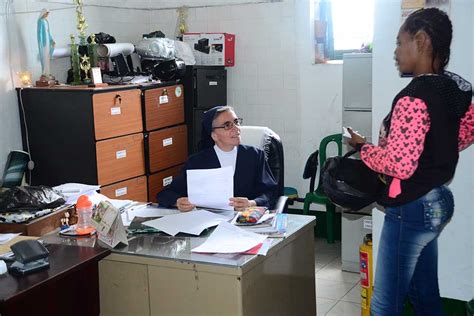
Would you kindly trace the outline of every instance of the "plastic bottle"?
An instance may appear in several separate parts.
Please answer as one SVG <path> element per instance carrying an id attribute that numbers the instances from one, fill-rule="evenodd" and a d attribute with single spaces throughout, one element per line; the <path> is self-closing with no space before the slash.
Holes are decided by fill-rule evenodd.
<path id="1" fill-rule="evenodd" d="M 78 235 L 84 235 L 92 233 L 94 231 L 94 227 L 91 225 L 92 209 L 92 203 L 86 195 L 81 195 L 78 199 L 76 205 L 76 209 L 78 217 L 78 221 L 76 227 L 76 231 Z"/>

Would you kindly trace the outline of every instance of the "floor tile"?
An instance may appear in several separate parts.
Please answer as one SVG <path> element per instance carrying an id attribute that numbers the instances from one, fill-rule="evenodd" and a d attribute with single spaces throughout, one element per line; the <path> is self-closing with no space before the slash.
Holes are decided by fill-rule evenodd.
<path id="1" fill-rule="evenodd" d="M 360 316 L 361 312 L 361 309 L 360 304 L 357 304 L 349 302 L 340 301 L 325 315 L 330 316 Z"/>
<path id="2" fill-rule="evenodd" d="M 335 306 L 338 301 L 336 300 L 321 298 L 317 298 L 316 302 L 317 308 L 317 315 L 320 316 L 326 315 L 329 310 Z"/>
<path id="3" fill-rule="evenodd" d="M 360 276 L 358 273 L 346 272 L 341 270 L 340 266 L 337 262 L 340 262 L 340 258 L 335 260 L 337 261 L 333 265 L 333 261 L 332 261 L 321 269 L 316 272 L 316 278 L 319 279 L 331 280 L 336 281 L 340 281 L 352 284 L 353 286 L 360 281 Z"/>
<path id="4" fill-rule="evenodd" d="M 337 258 L 340 257 L 340 254 L 326 253 L 316 253 L 315 256 L 315 262 L 318 263 L 324 264 L 324 265 L 328 264 L 333 261 Z"/>
<path id="5" fill-rule="evenodd" d="M 360 290 L 361 292 L 360 282 L 358 282 L 341 300 L 343 301 L 352 302 L 360 304 L 361 302 L 361 295 Z"/>
<path id="6" fill-rule="evenodd" d="M 338 300 L 342 299 L 353 287 L 355 285 L 352 283 L 348 283 L 339 281 L 320 279 L 316 278 L 316 294 L 317 298 L 322 298 Z"/>

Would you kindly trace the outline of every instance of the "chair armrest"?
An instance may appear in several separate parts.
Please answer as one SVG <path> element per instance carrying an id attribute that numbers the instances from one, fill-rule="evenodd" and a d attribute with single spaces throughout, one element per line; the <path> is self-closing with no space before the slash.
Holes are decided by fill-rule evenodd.
<path id="1" fill-rule="evenodd" d="M 285 209 L 288 198 L 287 196 L 280 196 L 278 199 L 277 204 L 276 202 L 275 210 L 277 214 L 279 213 L 283 213 L 283 212 Z"/>

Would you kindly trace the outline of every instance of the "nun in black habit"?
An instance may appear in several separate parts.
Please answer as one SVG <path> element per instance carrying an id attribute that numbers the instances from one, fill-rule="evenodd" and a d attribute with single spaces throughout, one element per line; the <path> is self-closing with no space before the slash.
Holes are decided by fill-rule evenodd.
<path id="1" fill-rule="evenodd" d="M 277 199 L 277 185 L 267 162 L 263 151 L 254 147 L 240 144 L 240 125 L 242 120 L 237 117 L 232 107 L 228 106 L 217 106 L 204 113 L 202 125 L 202 139 L 200 145 L 202 151 L 189 157 L 179 175 L 173 179 L 172 183 L 157 194 L 158 203 L 166 208 L 175 206 L 182 211 L 190 211 L 196 206 L 187 199 L 187 186 L 186 171 L 194 169 L 208 169 L 232 166 L 234 170 L 234 197 L 229 198 L 229 205 L 240 211 L 247 207 L 256 206 L 274 207 Z"/>

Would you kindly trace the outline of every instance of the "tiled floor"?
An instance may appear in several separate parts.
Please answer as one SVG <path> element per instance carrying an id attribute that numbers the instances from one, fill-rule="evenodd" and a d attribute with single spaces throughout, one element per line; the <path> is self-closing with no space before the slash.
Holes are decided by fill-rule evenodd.
<path id="1" fill-rule="evenodd" d="M 326 315 L 331 316 L 360 316 L 361 311 L 360 302 L 360 278 L 358 273 L 345 272 L 341 270 L 341 244 L 339 240 L 334 244 L 327 244 L 326 239 L 315 239 L 315 258 L 316 264 L 315 268 L 316 276 L 316 293 L 317 315 L 320 316 Z"/>

